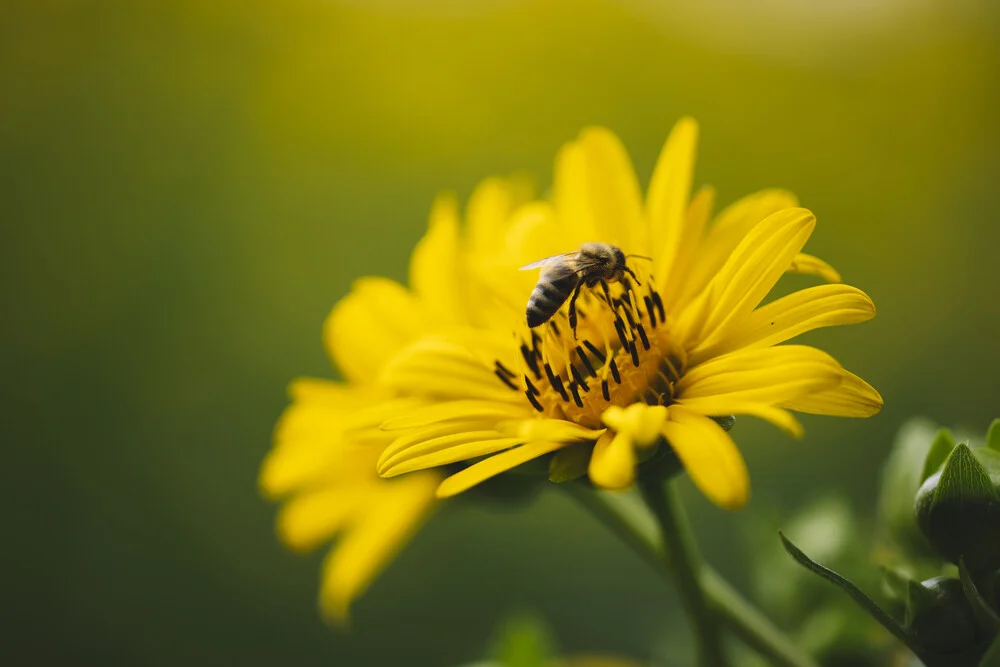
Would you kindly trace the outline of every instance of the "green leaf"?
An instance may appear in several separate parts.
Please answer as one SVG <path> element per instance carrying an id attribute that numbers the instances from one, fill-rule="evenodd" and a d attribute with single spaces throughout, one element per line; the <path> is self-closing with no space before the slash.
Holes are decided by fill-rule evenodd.
<path id="1" fill-rule="evenodd" d="M 977 622 L 982 630 L 988 635 L 995 635 L 1000 633 L 1000 616 L 989 605 L 979 592 L 969 573 L 963 558 L 959 562 L 959 575 L 965 595 L 971 607 Z"/>
<path id="2" fill-rule="evenodd" d="M 492 653 L 498 663 L 504 667 L 543 667 L 555 654 L 555 645 L 548 627 L 541 619 L 533 615 L 516 615 L 505 621 L 499 631 Z"/>
<path id="3" fill-rule="evenodd" d="M 929 477 L 940 469 L 950 454 L 956 446 L 954 439 L 951 433 L 948 429 L 942 428 L 937 433 L 931 444 L 924 462 L 924 466 L 920 478 L 921 484 Z"/>
<path id="4" fill-rule="evenodd" d="M 987 447 L 999 452 L 1000 452 L 1000 419 L 995 419 L 992 423 L 987 433 L 985 443 Z"/>
<path id="5" fill-rule="evenodd" d="M 993 488 L 988 471 L 976 458 L 967 444 L 963 443 L 956 446 L 946 461 L 931 504 L 931 509 L 951 502 L 966 504 L 982 502 L 1000 501 L 1000 494 Z"/>
<path id="6" fill-rule="evenodd" d="M 851 582 L 837 573 L 815 562 L 795 546 L 780 530 L 778 534 L 787 552 L 803 567 L 839 587 L 886 629 L 912 650 L 919 655 L 921 650 L 919 646 L 913 644 L 912 639 L 903 627 L 875 602 Z"/>

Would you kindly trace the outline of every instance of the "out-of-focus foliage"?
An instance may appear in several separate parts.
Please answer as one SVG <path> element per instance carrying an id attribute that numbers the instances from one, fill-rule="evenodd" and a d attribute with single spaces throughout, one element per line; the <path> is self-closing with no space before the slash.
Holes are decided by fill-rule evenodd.
<path id="1" fill-rule="evenodd" d="M 569 654 L 590 650 L 643 657 L 655 643 L 663 664 L 688 665 L 690 644 L 684 633 L 665 643 L 668 628 L 683 628 L 673 593 L 608 534 L 555 494 L 515 513 L 465 506 L 441 513 L 359 603 L 350 635 L 324 627 L 314 607 L 317 562 L 287 554 L 274 539 L 270 513 L 255 492 L 256 471 L 291 376 L 330 374 L 319 339 L 322 320 L 356 275 L 375 274 L 401 278 L 435 192 L 451 187 L 464 196 L 483 175 L 525 170 L 547 189 L 552 153 L 586 124 L 603 123 L 621 134 L 645 178 L 672 122 L 685 113 L 697 117 L 704 132 L 698 181 L 718 185 L 720 203 L 764 186 L 788 186 L 819 216 L 810 248 L 874 298 L 880 315 L 862 328 L 808 336 L 879 387 L 887 407 L 874 421 L 809 421 L 801 444 L 749 419 L 734 428 L 754 479 L 754 500 L 739 515 L 722 514 L 690 494 L 694 522 L 707 559 L 739 581 L 752 557 L 732 547 L 732 535 L 776 506 L 789 512 L 821 488 L 874 509 L 877 472 L 898 425 L 914 413 L 983 431 L 1000 391 L 995 249 L 999 245 L 998 18 L 993 2 L 849 2 L 656 3 L 649 1 L 338 1 L 16 0 L 0 7 L 0 193 L 4 205 L 0 266 L 2 417 L 9 518 L 4 590 L 8 650 L 78 664 L 460 664 L 478 657 L 503 609 L 537 608 Z"/>

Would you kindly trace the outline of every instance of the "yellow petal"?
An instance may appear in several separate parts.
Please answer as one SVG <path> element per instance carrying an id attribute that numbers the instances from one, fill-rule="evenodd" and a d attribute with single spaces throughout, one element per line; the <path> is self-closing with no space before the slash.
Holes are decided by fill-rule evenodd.
<path id="1" fill-rule="evenodd" d="M 804 434 L 804 430 L 800 422 L 787 410 L 766 403 L 747 400 L 737 400 L 730 396 L 721 396 L 683 401 L 679 404 L 692 411 L 705 416 L 734 415 L 748 415 L 757 417 L 768 421 L 793 437 L 800 438 Z"/>
<path id="2" fill-rule="evenodd" d="M 755 225 L 777 211 L 798 206 L 798 200 L 792 193 L 777 189 L 770 189 L 749 195 L 728 206 L 718 215 L 707 236 L 701 244 L 689 274 L 685 276 L 684 286 L 677 303 L 681 305 L 686 303 L 701 291 L 717 273 L 740 242 Z"/>
<path id="3" fill-rule="evenodd" d="M 378 470 L 383 477 L 392 477 L 405 473 L 449 464 L 492 454 L 523 443 L 521 438 L 501 438 L 496 431 L 484 430 L 452 434 L 431 439 L 413 445 L 388 458 L 380 459 Z"/>
<path id="4" fill-rule="evenodd" d="M 772 346 L 817 328 L 858 323 L 868 320 L 875 316 L 875 307 L 871 300 L 864 292 L 848 285 L 833 284 L 811 287 L 788 295 L 759 308 L 751 313 L 740 327 L 717 345 L 706 351 L 706 355 L 723 354 L 732 350 Z"/>
<path id="5" fill-rule="evenodd" d="M 280 537 L 287 546 L 298 551 L 307 551 L 327 540 L 347 523 L 364 504 L 371 501 L 380 484 L 375 477 L 371 475 L 365 482 L 327 486 L 301 493 L 288 501 L 281 509 L 277 518 L 277 529 Z"/>
<path id="6" fill-rule="evenodd" d="M 745 463 L 736 445 L 725 431 L 709 418 L 690 412 L 679 406 L 670 406 L 670 419 L 663 425 L 663 433 L 697 487 L 714 503 L 726 509 L 738 509 L 744 506 L 749 498 L 749 478 Z"/>
<path id="7" fill-rule="evenodd" d="M 679 240 L 675 260 L 668 275 L 660 277 L 660 293 L 667 310 L 672 312 L 681 289 L 687 282 L 689 273 L 698 256 L 703 235 L 713 208 L 716 194 L 714 188 L 704 185 L 692 199 L 688 209 L 683 231 Z"/>
<path id="8" fill-rule="evenodd" d="M 501 435 L 494 427 L 494 419 L 460 419 L 440 422 L 426 426 L 389 433 L 396 436 L 388 446 L 383 450 L 379 459 L 379 472 L 391 465 L 407 450 L 425 443 L 447 436 L 458 436 L 474 432 L 484 432 L 496 437 Z"/>
<path id="9" fill-rule="evenodd" d="M 478 184 L 469 199 L 466 213 L 469 243 L 473 252 L 479 254 L 493 254 L 503 244 L 512 212 L 520 205 L 527 202 L 531 191 L 531 186 L 522 179 L 487 178 Z"/>
<path id="10" fill-rule="evenodd" d="M 335 623 L 346 623 L 350 603 L 365 590 L 374 577 L 402 547 L 425 519 L 435 504 L 434 491 L 441 477 L 432 473 L 420 473 L 385 484 L 377 499 L 328 554 L 323 564 L 320 603 L 324 615 Z"/>
<path id="11" fill-rule="evenodd" d="M 534 418 L 512 421 L 500 422 L 496 424 L 496 429 L 505 436 L 516 437 L 520 438 L 527 442 L 532 441 L 546 441 L 575 442 L 588 440 L 592 441 L 597 439 L 606 429 L 591 429 L 575 423 L 560 419 Z"/>
<path id="12" fill-rule="evenodd" d="M 459 217 L 458 204 L 454 195 L 439 195 L 432 208 L 428 229 L 413 251 L 410 264 L 410 286 L 430 316 L 440 325 L 456 324 L 467 311 L 458 289 L 464 284 L 459 261 Z"/>
<path id="13" fill-rule="evenodd" d="M 829 264 L 817 257 L 803 253 L 799 253 L 793 259 L 786 272 L 809 275 L 815 275 L 830 283 L 839 283 L 842 279 L 840 274 Z"/>
<path id="14" fill-rule="evenodd" d="M 512 390 L 495 376 L 495 367 L 487 365 L 475 355 L 471 349 L 448 340 L 436 337 L 422 339 L 402 350 L 386 365 L 379 379 L 379 385 L 405 393 L 432 396 L 440 400 L 479 399 L 503 402 L 523 403 L 524 398 L 521 392 Z"/>
<path id="15" fill-rule="evenodd" d="M 606 128 L 590 127 L 581 132 L 579 143 L 586 157 L 587 186 L 584 192 L 587 197 L 598 235 L 594 240 L 600 240 L 618 245 L 627 253 L 644 253 L 647 247 L 645 223 L 639 184 L 631 161 L 619 138 Z"/>
<path id="16" fill-rule="evenodd" d="M 618 433 L 627 433 L 631 440 L 640 446 L 649 446 L 658 440 L 662 424 L 667 418 L 667 408 L 663 406 L 652 406 L 642 403 L 634 403 L 623 409 L 617 406 L 609 406 L 602 415 L 602 421 Z"/>
<path id="17" fill-rule="evenodd" d="M 599 487 L 610 490 L 622 490 L 630 487 L 633 483 L 635 478 L 636 456 L 631 438 L 624 434 L 618 434 L 608 431 L 598 439 L 591 457 L 588 471 L 591 481 Z"/>
<path id="18" fill-rule="evenodd" d="M 677 122 L 671 132 L 655 166 L 648 191 L 646 205 L 650 228 L 650 251 L 654 259 L 652 274 L 663 280 L 668 278 L 685 233 L 685 216 L 691 189 L 698 138 L 698 126 L 694 120 L 686 117 Z"/>
<path id="19" fill-rule="evenodd" d="M 557 154 L 554 176 L 554 200 L 557 213 L 559 240 L 565 247 L 554 252 L 567 252 L 577 249 L 582 242 L 601 240 L 587 194 L 587 190 L 589 186 L 587 156 L 579 141 L 566 143 Z"/>
<path id="20" fill-rule="evenodd" d="M 350 293 L 335 306 L 324 324 L 324 342 L 332 359 L 346 379 L 360 383 L 370 383 L 394 354 L 429 331 L 428 321 L 416 299 L 401 285 L 386 278 L 370 277 L 357 280 Z"/>
<path id="21" fill-rule="evenodd" d="M 437 497 L 444 498 L 456 495 L 490 478 L 514 468 L 521 464 L 567 446 L 568 443 L 559 441 L 536 441 L 513 448 L 492 456 L 469 467 L 445 479 L 437 489 Z"/>
<path id="22" fill-rule="evenodd" d="M 711 398 L 713 407 L 708 414 L 729 414 L 724 407 L 727 400 L 734 404 L 752 402 L 774 405 L 836 386 L 841 382 L 840 366 L 831 356 L 820 350 L 807 346 L 790 345 L 756 350 L 743 350 L 713 359 L 689 370 L 677 383 L 678 401 L 701 412 L 706 402 L 697 400 Z"/>
<path id="23" fill-rule="evenodd" d="M 705 315 L 695 315 L 694 321 L 703 321 L 697 339 L 701 341 L 698 349 L 709 348 L 725 335 L 725 327 L 732 322 L 740 323 L 764 298 L 784 272 L 791 260 L 801 249 L 815 228 L 815 217 L 806 209 L 786 209 L 773 214 L 754 227 L 737 247 L 707 288 L 705 294 L 691 306 L 692 310 L 700 308 Z M 689 335 L 694 335 L 691 325 L 687 324 Z M 684 317 L 690 321 L 692 317 L 686 312 Z"/>
<path id="24" fill-rule="evenodd" d="M 432 425 L 439 422 L 466 419 L 486 420 L 491 419 L 512 419 L 525 416 L 527 411 L 523 405 L 480 400 L 457 400 L 440 402 L 420 407 L 381 423 L 381 429 L 385 431 L 395 431 Z"/>
<path id="25" fill-rule="evenodd" d="M 883 403 L 881 395 L 870 385 L 859 377 L 841 368 L 841 383 L 833 388 L 784 402 L 783 407 L 805 413 L 859 418 L 873 416 L 881 410 Z"/>

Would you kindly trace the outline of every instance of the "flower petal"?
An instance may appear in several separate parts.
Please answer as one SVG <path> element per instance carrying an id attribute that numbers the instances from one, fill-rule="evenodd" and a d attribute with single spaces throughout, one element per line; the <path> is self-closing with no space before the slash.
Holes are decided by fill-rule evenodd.
<path id="1" fill-rule="evenodd" d="M 801 249 L 815 228 L 815 217 L 806 209 L 786 209 L 773 214 L 754 227 L 737 247 L 707 288 L 703 296 L 688 309 L 694 312 L 694 317 L 685 313 L 689 336 L 700 341 L 695 351 L 709 348 L 725 335 L 727 324 L 741 322 L 763 299 L 785 271 L 792 259 Z M 690 328 L 692 323 L 701 323 L 700 332 L 696 334 Z"/>
<path id="2" fill-rule="evenodd" d="M 685 234 L 685 220 L 692 183 L 698 136 L 698 124 L 691 118 L 686 117 L 677 122 L 671 132 L 655 166 L 647 195 L 646 207 L 650 226 L 650 252 L 654 258 L 652 274 L 664 281 L 668 278 Z"/>
<path id="3" fill-rule="evenodd" d="M 378 473 L 384 477 L 393 477 L 408 472 L 445 465 L 492 454 L 523 443 L 523 438 L 501 438 L 495 430 L 481 430 L 450 434 L 422 441 L 400 450 L 391 456 L 382 456 L 378 463 Z"/>
<path id="4" fill-rule="evenodd" d="M 651 406 L 644 403 L 634 403 L 623 409 L 613 405 L 607 408 L 602 415 L 602 421 L 619 434 L 627 434 L 634 443 L 644 447 L 651 445 L 658 440 L 662 424 L 667 418 L 667 408 L 659 405 Z"/>
<path id="5" fill-rule="evenodd" d="M 727 402 L 738 403 L 752 402 L 773 405 L 836 386 L 841 382 L 840 366 L 829 354 L 808 346 L 789 345 L 755 350 L 743 350 L 712 359 L 689 370 L 677 383 L 678 401 L 705 414 L 727 414 Z"/>
<path id="6" fill-rule="evenodd" d="M 798 206 L 798 200 L 792 193 L 778 189 L 769 189 L 749 195 L 726 207 L 716 218 L 707 236 L 700 245 L 693 267 L 685 277 L 684 286 L 677 304 L 685 304 L 700 293 L 716 274 L 749 231 L 758 223 L 777 211 Z"/>
<path id="7" fill-rule="evenodd" d="M 685 284 L 699 254 L 699 248 L 714 205 L 716 193 L 714 188 L 704 185 L 692 199 L 688 209 L 683 231 L 679 240 L 677 253 L 669 274 L 660 280 L 660 293 L 668 311 L 672 312 L 681 289 Z"/>
<path id="8" fill-rule="evenodd" d="M 571 443 L 556 441 L 538 441 L 524 444 L 494 455 L 446 478 L 439 486 L 436 493 L 438 498 L 447 498 L 458 494 L 490 478 L 514 468 L 526 462 L 560 449 Z"/>
<path id="9" fill-rule="evenodd" d="M 383 422 L 380 427 L 384 431 L 395 431 L 433 425 L 439 422 L 463 419 L 514 419 L 525 415 L 526 411 L 523 405 L 481 400 L 456 400 L 435 403 L 417 408 L 402 415 Z"/>
<path id="10" fill-rule="evenodd" d="M 803 253 L 799 253 L 793 259 L 786 272 L 808 275 L 815 275 L 830 283 L 840 283 L 842 280 L 841 275 L 829 264 L 817 257 Z"/>
<path id="11" fill-rule="evenodd" d="M 875 316 L 875 306 L 869 297 L 862 291 L 850 286 L 841 284 L 817 286 L 798 291 L 759 308 L 751 313 L 740 327 L 717 345 L 706 351 L 707 356 L 724 354 L 732 350 L 768 347 L 780 343 L 817 328 L 858 323 L 868 320 Z"/>
<path id="12" fill-rule="evenodd" d="M 496 377 L 493 366 L 488 366 L 474 354 L 473 349 L 440 337 L 426 337 L 402 350 L 386 365 L 379 379 L 379 385 L 405 393 L 435 397 L 439 400 L 478 399 L 505 402 L 523 403 L 523 395 L 518 391 L 513 391 Z"/>
<path id="13" fill-rule="evenodd" d="M 434 321 L 441 325 L 455 324 L 467 312 L 458 289 L 464 284 L 459 267 L 459 217 L 458 202 L 454 195 L 446 194 L 438 197 L 433 205 L 427 231 L 414 248 L 410 264 L 410 286 Z"/>
<path id="14" fill-rule="evenodd" d="M 842 368 L 840 370 L 841 382 L 838 386 L 816 393 L 782 402 L 782 407 L 806 413 L 848 417 L 869 417 L 878 413 L 882 408 L 883 400 L 880 394 L 870 385 L 859 377 Z"/>
<path id="15" fill-rule="evenodd" d="M 627 434 L 618 434 L 608 431 L 598 439 L 591 456 L 588 472 L 592 482 L 599 487 L 610 490 L 622 490 L 630 487 L 634 483 L 637 460 L 632 440 Z"/>
<path id="16" fill-rule="evenodd" d="M 618 245 L 627 253 L 643 253 L 647 248 L 646 232 L 641 193 L 633 165 L 622 143 L 614 133 L 602 127 L 589 127 L 581 133 L 579 143 L 586 157 L 587 187 L 585 191 L 598 235 L 594 240 L 601 240 Z"/>
<path id="17" fill-rule="evenodd" d="M 324 340 L 329 355 L 346 379 L 360 383 L 370 383 L 394 354 L 429 331 L 429 323 L 417 299 L 399 283 L 385 278 L 369 277 L 356 280 L 350 293 L 339 301 L 324 323 Z"/>
<path id="18" fill-rule="evenodd" d="M 288 547 L 297 551 L 308 551 L 327 540 L 353 517 L 358 510 L 377 496 L 379 482 L 372 476 L 367 483 L 356 483 L 348 485 L 325 486 L 298 494 L 282 507 L 277 518 L 277 528 L 280 538 Z"/>
<path id="19" fill-rule="evenodd" d="M 670 419 L 663 425 L 663 433 L 695 484 L 712 502 L 726 509 L 738 509 L 744 506 L 749 498 L 749 478 L 745 463 L 737 447 L 728 434 L 717 424 L 709 418 L 690 412 L 679 406 L 670 406 Z"/>
<path id="20" fill-rule="evenodd" d="M 382 485 L 377 497 L 367 509 L 363 517 L 353 523 L 351 528 L 329 553 L 323 563 L 320 603 L 324 615 L 336 623 L 346 623 L 350 602 L 365 590 L 374 577 L 406 542 L 422 523 L 435 505 L 434 491 L 441 477 L 432 473 L 419 473 Z"/>

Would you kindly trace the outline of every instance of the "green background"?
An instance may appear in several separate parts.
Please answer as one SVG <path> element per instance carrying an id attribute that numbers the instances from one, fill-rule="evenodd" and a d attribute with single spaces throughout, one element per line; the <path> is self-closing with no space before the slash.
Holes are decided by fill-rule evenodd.
<path id="1" fill-rule="evenodd" d="M 3 579 L 4 649 L 35 664 L 48 656 L 82 664 L 451 665 L 481 657 L 495 623 L 512 610 L 533 610 L 548 619 L 561 646 L 570 651 L 601 650 L 686 665 L 691 650 L 673 590 L 554 490 L 516 512 L 460 503 L 437 515 L 357 604 L 350 633 L 325 627 L 314 608 L 320 554 L 304 558 L 285 551 L 273 537 L 273 508 L 257 495 L 256 473 L 291 377 L 332 375 L 319 339 L 322 319 L 355 277 L 371 273 L 402 279 L 435 193 L 448 188 L 466 197 L 480 177 L 526 170 L 547 188 L 555 150 L 587 124 L 605 124 L 623 137 L 644 183 L 670 127 L 683 113 L 698 117 L 703 132 L 696 182 L 715 184 L 722 204 L 761 187 L 786 186 L 817 214 L 820 223 L 809 247 L 873 297 L 880 315 L 865 325 L 808 336 L 882 391 L 886 409 L 871 421 L 805 417 L 807 436 L 799 443 L 754 420 L 741 420 L 734 431 L 750 465 L 754 496 L 747 510 L 730 514 L 709 505 L 685 480 L 683 489 L 706 557 L 744 588 L 751 543 L 782 525 L 797 507 L 825 492 L 836 492 L 870 518 L 880 464 L 899 425 L 914 413 L 981 431 L 1000 410 L 1000 360 L 996 249 L 1000 244 L 1000 134 L 998 16 L 985 2 L 708 2 L 689 9 L 653 2 L 373 2 L 36 1 L 6 2 L 0 10 L 0 268 L 3 476 L 6 499 Z"/>

